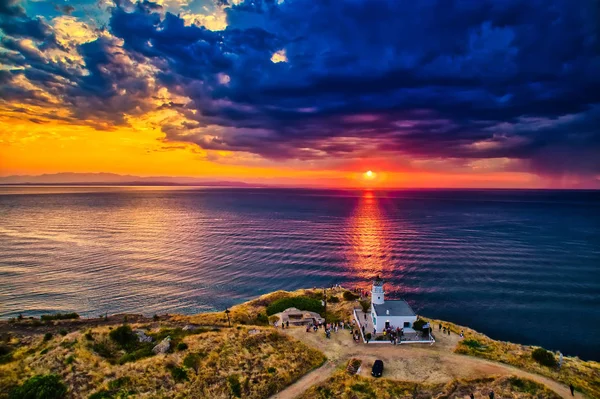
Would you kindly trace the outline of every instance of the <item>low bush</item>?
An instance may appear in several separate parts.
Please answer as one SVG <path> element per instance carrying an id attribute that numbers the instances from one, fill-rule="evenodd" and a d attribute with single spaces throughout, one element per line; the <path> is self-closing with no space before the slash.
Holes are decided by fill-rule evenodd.
<path id="1" fill-rule="evenodd" d="M 43 341 L 47 341 L 51 340 L 53 336 L 51 332 L 50 334 L 49 332 L 45 334 L 43 339 L 45 340 Z"/>
<path id="2" fill-rule="evenodd" d="M 194 370 L 197 374 L 200 368 L 202 359 L 203 356 L 199 353 L 188 353 L 184 359 L 183 361 L 183 365 L 188 368 Z"/>
<path id="3" fill-rule="evenodd" d="M 239 379 L 239 377 L 237 374 L 233 374 L 228 377 L 228 382 L 231 393 L 234 397 L 241 397 L 242 389 Z"/>
<path id="4" fill-rule="evenodd" d="M 92 350 L 98 354 L 98 355 L 107 359 L 111 359 L 115 356 L 115 352 L 111 346 L 108 343 L 104 342 L 97 342 L 92 345 Z"/>
<path id="5" fill-rule="evenodd" d="M 535 348 L 532 353 L 532 357 L 535 361 L 544 366 L 550 367 L 552 368 L 557 366 L 557 361 L 552 353 L 542 348 Z"/>
<path id="6" fill-rule="evenodd" d="M 60 329 L 59 332 L 60 335 L 65 336 L 69 333 L 68 332 L 66 329 Z"/>
<path id="7" fill-rule="evenodd" d="M 178 367 L 173 367 L 170 369 L 171 375 L 176 382 L 186 381 L 188 379 L 187 372 L 184 368 Z"/>
<path id="8" fill-rule="evenodd" d="M 413 323 L 413 327 L 412 328 L 417 331 L 423 331 L 423 326 L 428 323 L 426 321 L 422 319 L 418 319 Z"/>
<path id="9" fill-rule="evenodd" d="M 320 313 L 324 310 L 320 300 L 315 299 L 304 296 L 298 296 L 294 297 L 280 299 L 275 301 L 268 306 L 266 311 L 268 316 L 281 312 L 287 309 L 292 307 L 296 308 L 300 310 L 310 311 Z"/>
<path id="10" fill-rule="evenodd" d="M 137 335 L 134 333 L 129 325 L 122 325 L 113 330 L 109 333 L 109 337 L 118 344 L 124 349 L 128 351 L 136 350 L 135 349 L 137 345 L 138 341 Z"/>
<path id="11" fill-rule="evenodd" d="M 77 319 L 80 317 L 78 314 L 73 312 L 74 313 L 63 313 L 65 314 L 59 313 L 47 315 L 43 315 L 40 317 L 42 321 L 60 320 Z"/>
<path id="12" fill-rule="evenodd" d="M 67 392 L 67 388 L 57 375 L 53 374 L 47 375 L 38 375 L 27 380 L 21 385 L 12 390 L 9 396 L 10 399 L 60 399 L 64 398 Z"/>
<path id="13" fill-rule="evenodd" d="M 358 299 L 360 295 L 356 294 L 355 294 L 350 291 L 345 291 L 343 294 L 343 299 L 346 301 L 353 301 Z"/>
<path id="14" fill-rule="evenodd" d="M 339 303 L 340 301 L 339 297 L 335 296 L 332 296 L 328 298 L 328 302 L 331 303 Z"/>
<path id="15" fill-rule="evenodd" d="M 188 349 L 188 345 L 186 343 L 182 342 L 180 342 L 177 346 L 177 350 L 180 351 L 186 350 Z"/>
<path id="16" fill-rule="evenodd" d="M 153 345 L 152 343 L 145 343 L 135 350 L 125 354 L 119 359 L 118 364 L 124 364 L 130 362 L 132 362 L 148 357 L 155 355 L 152 351 Z"/>

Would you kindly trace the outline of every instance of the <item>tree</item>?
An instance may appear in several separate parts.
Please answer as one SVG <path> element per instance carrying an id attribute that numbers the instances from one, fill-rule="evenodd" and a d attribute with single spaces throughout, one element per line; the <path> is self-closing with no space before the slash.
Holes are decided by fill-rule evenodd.
<path id="1" fill-rule="evenodd" d="M 47 375 L 39 375 L 31 378 L 26 381 L 20 386 L 14 389 L 10 394 L 9 399 L 60 399 L 64 398 L 67 392 L 67 388 L 57 375 L 53 374 Z"/>
<path id="2" fill-rule="evenodd" d="M 532 353 L 532 358 L 542 365 L 553 368 L 557 366 L 557 361 L 552 353 L 542 348 L 536 348 Z"/>
<path id="3" fill-rule="evenodd" d="M 370 309 L 370 301 L 366 300 L 362 300 L 364 301 L 360 301 L 360 305 L 364 313 L 369 313 Z"/>

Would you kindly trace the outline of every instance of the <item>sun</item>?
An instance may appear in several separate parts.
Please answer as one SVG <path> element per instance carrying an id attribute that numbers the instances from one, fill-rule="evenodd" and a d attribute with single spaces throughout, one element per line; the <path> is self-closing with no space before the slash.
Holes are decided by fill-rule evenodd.
<path id="1" fill-rule="evenodd" d="M 370 170 L 367 170 L 363 175 L 366 180 L 372 180 L 376 178 L 376 173 Z"/>

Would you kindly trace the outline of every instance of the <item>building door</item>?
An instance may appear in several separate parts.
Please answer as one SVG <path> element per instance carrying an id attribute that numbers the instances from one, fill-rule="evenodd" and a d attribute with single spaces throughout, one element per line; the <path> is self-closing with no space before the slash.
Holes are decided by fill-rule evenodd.
<path id="1" fill-rule="evenodd" d="M 410 322 L 404 322 L 404 327 L 407 328 L 405 327 L 410 327 Z"/>
<path id="2" fill-rule="evenodd" d="M 388 319 L 385 323 L 385 329 L 391 328 L 390 327 L 390 323 Z"/>

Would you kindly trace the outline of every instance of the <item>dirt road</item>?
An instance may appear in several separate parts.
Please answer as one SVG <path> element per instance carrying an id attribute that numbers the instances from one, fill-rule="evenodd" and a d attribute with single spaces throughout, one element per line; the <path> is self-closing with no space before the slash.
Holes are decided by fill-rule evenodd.
<path id="1" fill-rule="evenodd" d="M 345 365 L 348 359 L 355 357 L 364 361 L 360 374 L 364 376 L 370 376 L 370 366 L 375 359 L 382 359 L 386 365 L 384 377 L 397 380 L 432 383 L 447 382 L 458 378 L 471 379 L 492 376 L 513 375 L 535 381 L 545 385 L 564 398 L 572 398 L 568 387 L 550 379 L 503 364 L 473 357 L 455 354 L 452 350 L 458 341 L 458 336 L 443 337 L 434 345 L 405 345 L 395 346 L 387 344 L 372 344 L 368 345 L 355 343 L 348 332 L 333 333 L 331 339 L 326 339 L 322 333 L 306 333 L 303 328 L 291 328 L 286 333 L 321 351 L 326 354 L 328 361 L 324 366 L 310 373 L 283 391 L 272 397 L 272 399 L 289 399 L 296 398 L 310 387 L 326 380 L 335 370 L 337 366 Z M 583 395 L 576 393 L 575 398 L 584 399 Z"/>

